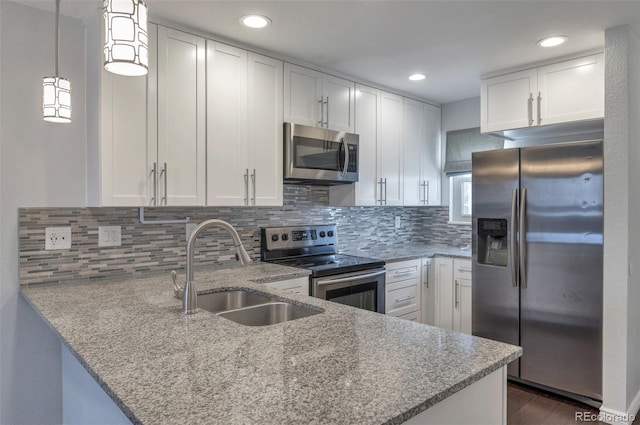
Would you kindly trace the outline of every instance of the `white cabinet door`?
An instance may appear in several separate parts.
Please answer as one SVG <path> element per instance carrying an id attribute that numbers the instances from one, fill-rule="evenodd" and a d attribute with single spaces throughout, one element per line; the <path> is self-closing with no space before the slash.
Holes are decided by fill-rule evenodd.
<path id="1" fill-rule="evenodd" d="M 380 122 L 378 118 L 381 101 L 381 94 L 379 90 L 365 86 L 358 85 L 356 89 L 355 112 L 355 131 L 359 136 L 359 180 L 355 185 L 355 205 L 362 206 L 370 206 L 378 204 L 379 196 L 379 186 L 377 183 L 377 147 L 380 130 Z"/>
<path id="2" fill-rule="evenodd" d="M 435 265 L 435 314 L 434 325 L 446 329 L 453 330 L 454 324 L 453 315 L 454 317 L 454 293 L 453 270 L 453 261 L 449 258 L 435 258 L 433 261 Z"/>
<path id="3" fill-rule="evenodd" d="M 472 281 L 471 277 L 472 269 L 470 260 L 454 259 L 453 262 L 454 296 L 454 317 L 453 330 L 469 334 L 471 334 L 472 328 L 472 291 L 471 287 Z"/>
<path id="4" fill-rule="evenodd" d="M 402 174 L 403 152 L 402 148 L 403 136 L 403 97 L 384 92 L 381 92 L 380 123 L 380 136 L 378 146 L 378 182 L 382 187 L 382 205 L 403 205 L 403 179 Z"/>
<path id="5" fill-rule="evenodd" d="M 600 118 L 604 117 L 604 54 L 599 54 L 538 68 L 539 113 L 537 124 L 544 125 Z"/>
<path id="6" fill-rule="evenodd" d="M 435 291 L 435 264 L 434 260 L 425 257 L 422 261 L 422 272 L 421 276 L 422 284 L 422 323 L 433 325 L 435 324 L 435 300 L 436 296 Z"/>
<path id="7" fill-rule="evenodd" d="M 157 170 L 157 116 L 155 115 L 157 99 L 156 85 L 157 81 L 157 26 L 149 23 L 149 72 L 147 76 L 133 78 L 110 73 L 100 66 L 100 146 L 100 163 L 98 176 L 100 196 L 93 203 L 100 206 L 155 206 L 155 186 L 154 165 Z"/>
<path id="8" fill-rule="evenodd" d="M 422 161 L 421 167 L 422 201 L 423 205 L 441 205 L 441 162 L 440 158 L 441 152 L 441 107 L 424 104 L 423 114 L 424 136 L 424 147 L 425 151 L 421 157 Z"/>
<path id="9" fill-rule="evenodd" d="M 247 142 L 247 51 L 208 40 L 207 47 L 207 205 L 248 205 Z"/>
<path id="10" fill-rule="evenodd" d="M 249 53 L 248 58 L 248 162 L 250 193 L 250 205 L 265 205 L 278 206 L 283 204 L 283 110 L 282 102 L 283 96 L 283 62 L 253 53 Z"/>
<path id="11" fill-rule="evenodd" d="M 322 91 L 322 73 L 306 68 L 287 63 L 284 63 L 284 121 L 316 127 L 322 125 L 324 121 L 320 116 L 320 112 L 324 110 L 324 106 L 321 101 Z"/>
<path id="12" fill-rule="evenodd" d="M 482 133 L 527 127 L 535 123 L 536 108 L 534 106 L 534 99 L 537 95 L 537 69 L 532 69 L 487 79 L 481 81 L 481 129 Z"/>
<path id="13" fill-rule="evenodd" d="M 321 99 L 324 103 L 324 111 L 320 116 L 324 115 L 325 127 L 337 131 L 354 132 L 355 110 L 354 104 L 355 102 L 355 84 L 351 81 L 328 75 L 323 75 L 323 84 L 322 91 L 323 95 Z"/>
<path id="14" fill-rule="evenodd" d="M 205 101 L 205 39 L 163 27 L 158 27 L 158 129 L 159 195 L 162 205 L 204 205 L 206 196 L 205 186 L 206 182 L 205 130 L 206 126 Z"/>
<path id="15" fill-rule="evenodd" d="M 403 199 L 404 205 L 412 206 L 423 205 L 423 192 L 421 166 L 425 162 L 423 157 L 426 153 L 424 125 L 424 111 L 423 103 L 410 99 L 405 98 L 403 108 L 403 143 L 402 147 L 403 153 Z"/>

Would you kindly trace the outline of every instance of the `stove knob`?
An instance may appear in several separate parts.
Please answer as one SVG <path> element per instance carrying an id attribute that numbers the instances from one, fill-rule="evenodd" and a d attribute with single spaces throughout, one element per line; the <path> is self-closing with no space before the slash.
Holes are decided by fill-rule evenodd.
<path id="1" fill-rule="evenodd" d="M 278 234 L 272 234 L 271 239 L 274 242 L 278 241 L 279 237 Z"/>
<path id="2" fill-rule="evenodd" d="M 285 233 L 281 235 L 281 239 L 284 241 L 287 241 L 288 239 L 288 234 Z"/>
<path id="3" fill-rule="evenodd" d="M 332 237 L 334 236 L 334 232 L 332 231 L 328 231 L 327 233 L 328 237 Z"/>
<path id="4" fill-rule="evenodd" d="M 324 238 L 326 234 L 325 233 L 324 231 L 320 231 L 319 234 L 320 237 L 323 238 Z"/>

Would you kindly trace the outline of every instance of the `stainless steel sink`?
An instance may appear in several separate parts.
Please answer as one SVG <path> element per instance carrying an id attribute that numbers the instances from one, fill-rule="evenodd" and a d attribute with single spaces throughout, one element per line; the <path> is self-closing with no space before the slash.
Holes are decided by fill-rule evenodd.
<path id="1" fill-rule="evenodd" d="M 247 326 L 266 326 L 319 314 L 321 312 L 312 309 L 284 302 L 269 302 L 269 303 L 218 313 L 219 316 Z"/>
<path id="2" fill-rule="evenodd" d="M 215 313 L 223 312 L 266 303 L 272 301 L 268 296 L 244 290 L 229 290 L 229 291 L 201 294 L 198 295 L 197 302 L 199 308 Z"/>

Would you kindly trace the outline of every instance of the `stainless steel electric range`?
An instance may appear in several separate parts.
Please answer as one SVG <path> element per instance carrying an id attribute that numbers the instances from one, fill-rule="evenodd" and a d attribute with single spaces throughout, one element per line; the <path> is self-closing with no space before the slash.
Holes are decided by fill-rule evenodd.
<path id="1" fill-rule="evenodd" d="M 382 260 L 336 253 L 338 241 L 336 225 L 307 225 L 305 226 L 271 227 L 261 229 L 261 260 L 293 267 L 303 268 L 311 271 L 310 280 L 310 294 L 315 297 L 381 313 L 385 312 L 385 264 Z"/>

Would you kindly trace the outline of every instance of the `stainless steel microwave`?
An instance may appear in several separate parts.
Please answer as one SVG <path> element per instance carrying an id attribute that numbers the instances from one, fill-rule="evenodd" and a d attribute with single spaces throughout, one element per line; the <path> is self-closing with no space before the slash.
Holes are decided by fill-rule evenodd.
<path id="1" fill-rule="evenodd" d="M 300 183 L 332 185 L 350 183 L 358 181 L 358 155 L 359 135 L 350 133 L 342 132 L 290 123 L 284 123 L 284 177 L 285 183 Z"/>

